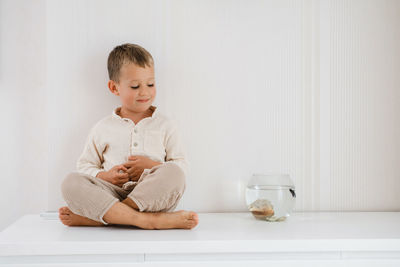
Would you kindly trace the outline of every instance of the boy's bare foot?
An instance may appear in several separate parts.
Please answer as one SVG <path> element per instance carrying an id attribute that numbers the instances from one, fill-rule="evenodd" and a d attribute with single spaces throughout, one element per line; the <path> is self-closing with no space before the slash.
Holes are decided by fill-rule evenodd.
<path id="1" fill-rule="evenodd" d="M 190 229 L 194 227 L 198 224 L 198 216 L 195 212 L 183 211 L 171 212 L 161 212 L 152 214 L 147 212 L 141 214 L 146 214 L 148 221 L 144 223 L 139 226 L 144 229 L 160 229 L 179 228 Z M 138 211 L 139 209 L 135 202 L 131 199 L 128 196 L 125 200 L 121 201 L 123 203 Z M 152 222 L 154 223 L 149 223 L 149 221 Z"/>
<path id="2" fill-rule="evenodd" d="M 65 206 L 66 207 L 61 207 L 59 210 L 59 217 L 63 224 L 69 226 L 103 226 L 104 224 L 100 222 L 78 215 L 72 212 L 69 208 Z"/>
<path id="3" fill-rule="evenodd" d="M 153 217 L 151 218 L 152 224 L 152 229 L 169 229 L 174 228 L 187 229 L 191 229 L 195 227 L 198 223 L 198 216 L 194 211 L 189 211 L 179 210 L 181 211 L 170 212 L 148 213 Z"/>

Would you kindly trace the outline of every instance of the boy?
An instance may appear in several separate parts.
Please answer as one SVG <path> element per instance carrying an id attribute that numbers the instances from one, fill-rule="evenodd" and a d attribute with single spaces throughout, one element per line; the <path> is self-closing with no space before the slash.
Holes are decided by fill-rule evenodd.
<path id="1" fill-rule="evenodd" d="M 182 210 L 173 212 L 185 189 L 185 179 L 188 168 L 176 125 L 173 121 L 162 115 L 152 103 L 156 95 L 156 90 L 154 76 L 154 62 L 150 53 L 139 45 L 127 43 L 116 47 L 110 53 L 108 58 L 109 88 L 112 93 L 120 97 L 122 105 L 112 111 L 112 115 L 106 117 L 95 124 L 92 128 L 86 141 L 85 147 L 77 163 L 78 172 L 74 172 L 67 175 L 62 184 L 62 194 L 68 206 L 59 208 L 59 217 L 63 224 L 70 226 L 82 225 L 99 226 L 114 224 L 132 225 L 144 229 L 165 229 L 176 228 L 191 229 L 198 224 L 198 216 L 195 212 Z"/>

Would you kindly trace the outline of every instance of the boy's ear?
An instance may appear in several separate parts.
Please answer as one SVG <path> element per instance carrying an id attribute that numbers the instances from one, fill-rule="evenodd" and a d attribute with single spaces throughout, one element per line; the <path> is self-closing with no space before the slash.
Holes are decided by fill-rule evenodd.
<path id="1" fill-rule="evenodd" d="M 109 80 L 108 85 L 108 87 L 111 92 L 112 93 L 116 95 L 119 95 L 118 88 L 117 90 L 116 84 L 113 80 Z"/>

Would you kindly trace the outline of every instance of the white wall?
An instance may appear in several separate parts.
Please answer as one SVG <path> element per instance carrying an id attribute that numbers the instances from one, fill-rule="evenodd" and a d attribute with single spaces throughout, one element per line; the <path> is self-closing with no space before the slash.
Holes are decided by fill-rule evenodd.
<path id="1" fill-rule="evenodd" d="M 47 70 L 46 61 L 46 9 L 45 1 L 8 1 L 0 0 L 0 117 L 1 124 L 0 139 L 1 150 L 0 167 L 1 179 L 0 194 L 0 230 L 24 214 L 31 213 L 38 213 L 47 209 L 48 199 L 48 185 L 49 171 L 48 158 L 54 156 L 49 153 L 48 146 L 49 131 L 48 131 L 46 91 L 46 74 Z"/>
<path id="2" fill-rule="evenodd" d="M 182 1 L 22 1 L 0 0 L 0 79 L 2 107 L 2 169 L 1 206 L 0 230 L 24 214 L 58 209 L 63 203 L 59 186 L 67 173 L 75 170 L 75 163 L 82 150 L 89 129 L 96 121 L 110 114 L 120 101 L 107 90 L 107 56 L 114 46 L 127 42 L 138 43 L 150 51 L 156 62 L 157 97 L 154 103 L 166 114 L 178 120 L 192 167 L 186 193 L 177 208 L 204 212 L 245 211 L 244 188 L 251 174 L 257 172 L 281 172 L 290 174 L 296 185 L 297 201 L 296 210 L 400 210 L 399 148 L 399 114 L 400 20 L 397 16 L 400 6 L 399 1 Z"/>

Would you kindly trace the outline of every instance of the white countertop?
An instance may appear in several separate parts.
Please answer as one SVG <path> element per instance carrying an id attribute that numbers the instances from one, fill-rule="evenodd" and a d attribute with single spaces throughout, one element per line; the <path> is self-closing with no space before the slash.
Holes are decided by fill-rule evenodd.
<path id="1" fill-rule="evenodd" d="M 116 265 L 119 261 L 122 265 L 137 262 L 147 263 L 147 266 L 159 266 L 161 261 L 163 266 L 173 266 L 177 263 L 190 261 L 194 263 L 216 263 L 216 266 L 242 266 L 243 261 L 251 261 L 254 266 L 265 266 L 266 262 L 271 264 L 275 261 L 276 265 L 269 266 L 314 266 L 316 258 L 325 264 L 333 262 L 334 266 L 347 266 L 348 261 L 363 260 L 358 266 L 400 266 L 400 212 L 296 212 L 284 222 L 271 222 L 256 220 L 250 212 L 242 213 L 199 213 L 199 225 L 192 229 L 146 230 L 135 227 L 114 225 L 103 227 L 67 227 L 60 222 L 56 213 L 50 214 L 50 218 L 44 218 L 39 215 L 25 215 L 0 233 L 0 264 L 28 264 L 18 266 L 29 266 L 33 264 L 79 262 Z M 375 265 L 371 265 L 371 260 L 375 260 Z M 382 265 L 383 262 L 390 265 Z M 259 265 L 255 265 L 257 260 Z"/>
<path id="2" fill-rule="evenodd" d="M 69 227 L 62 224 L 55 215 L 52 219 L 45 219 L 37 215 L 25 215 L 0 233 L 0 255 L 76 254 L 95 253 L 190 253 L 245 252 L 309 251 L 400 251 L 400 212 L 296 212 L 284 222 L 271 222 L 256 220 L 251 213 L 199 213 L 199 224 L 191 230 L 178 229 L 158 230 L 145 230 L 128 226 L 84 227 Z"/>

